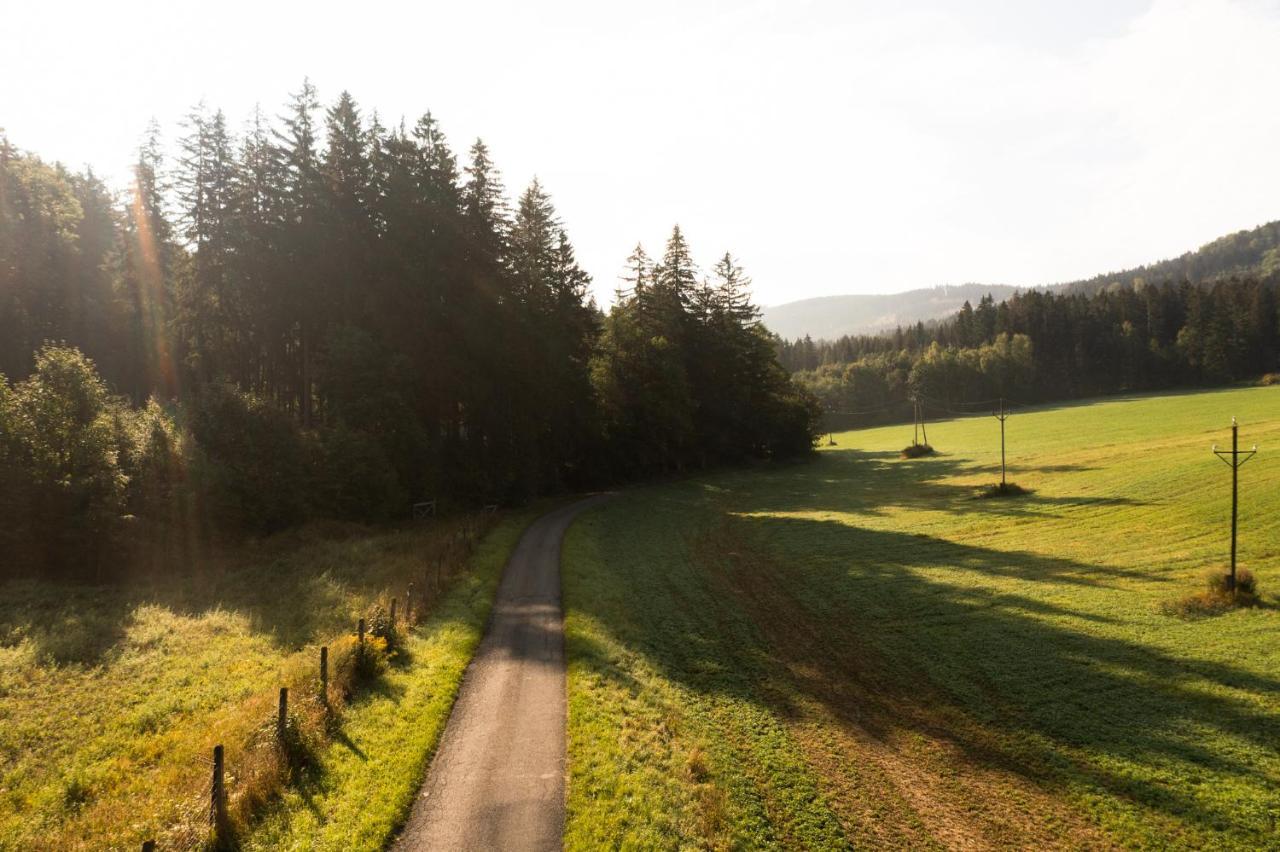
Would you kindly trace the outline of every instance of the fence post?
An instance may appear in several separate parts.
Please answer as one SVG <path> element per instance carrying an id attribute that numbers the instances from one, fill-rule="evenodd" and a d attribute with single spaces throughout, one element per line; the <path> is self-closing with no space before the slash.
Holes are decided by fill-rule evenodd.
<path id="1" fill-rule="evenodd" d="M 358 621 L 358 642 L 361 651 L 363 648 L 366 627 L 364 618 L 360 618 Z"/>
<path id="2" fill-rule="evenodd" d="M 213 764 L 211 790 L 210 820 L 216 836 L 221 837 L 227 821 L 224 769 L 224 747 L 220 744 L 213 748 Z"/>
<path id="3" fill-rule="evenodd" d="M 281 686 L 279 693 L 279 700 L 277 724 L 277 736 L 281 743 L 285 742 L 287 730 L 288 706 L 288 687 Z"/>
<path id="4" fill-rule="evenodd" d="M 320 649 L 320 695 L 322 703 L 327 706 L 328 660 L 328 647 L 323 645 Z"/>

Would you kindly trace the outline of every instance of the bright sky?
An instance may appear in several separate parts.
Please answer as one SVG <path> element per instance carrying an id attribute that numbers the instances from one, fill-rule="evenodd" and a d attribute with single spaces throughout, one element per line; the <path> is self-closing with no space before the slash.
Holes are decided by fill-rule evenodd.
<path id="1" fill-rule="evenodd" d="M 887 292 L 945 283 L 1050 283 L 1169 257 L 1226 233 L 1280 217 L 1280 4 L 1250 0 L 1144 0 L 857 2 L 846 0 L 653 0 L 625 5 L 594 0 L 456 0 L 452 2 L 190 2 L 7 0 L 0 15 L 0 124 L 19 147 L 120 180 L 149 118 L 157 117 L 171 136 L 188 108 L 202 98 L 240 124 L 256 101 L 274 115 L 307 74 L 328 103 L 345 87 L 387 123 L 431 109 L 460 154 L 478 134 L 487 140 L 513 194 L 537 174 L 551 193 L 605 305 L 624 259 L 638 239 L 657 255 L 672 223 L 680 222 L 705 267 L 728 248 L 745 263 L 764 305 L 825 294 Z"/>

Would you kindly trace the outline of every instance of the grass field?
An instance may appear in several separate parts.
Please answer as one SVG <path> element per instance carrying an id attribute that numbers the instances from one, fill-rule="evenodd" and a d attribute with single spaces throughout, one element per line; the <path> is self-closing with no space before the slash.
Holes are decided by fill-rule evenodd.
<path id="1" fill-rule="evenodd" d="M 570 672 L 568 848 L 868 848 L 1280 848 L 1280 608 L 1280 389 L 1256 388 L 1104 401 L 1016 413 L 1008 422 L 1010 477 L 1033 492 L 1018 499 L 975 499 L 975 490 L 998 479 L 999 426 L 990 416 L 930 424 L 929 437 L 939 456 L 901 461 L 910 426 L 844 432 L 811 463 L 721 474 L 629 492 L 578 520 L 565 542 L 564 583 Z M 1166 605 L 1200 589 L 1203 571 L 1227 564 L 1230 471 L 1209 450 L 1229 443 L 1231 416 L 1240 418 L 1242 442 L 1262 450 L 1241 472 L 1240 558 L 1259 578 L 1263 605 L 1197 619 L 1170 614 Z"/>
<path id="2" fill-rule="evenodd" d="M 274 717 L 276 689 L 284 681 L 300 687 L 314 680 L 318 646 L 350 633 L 356 618 L 390 593 L 401 595 L 411 579 L 419 582 L 435 554 L 455 553 L 462 518 L 404 531 L 303 530 L 203 560 L 181 578 L 135 582 L 106 588 L 64 587 L 25 582 L 0 586 L 0 849 L 137 849 L 142 839 L 157 838 L 162 850 L 198 846 L 208 822 L 209 752 L 214 743 L 225 743 L 231 796 L 248 761 L 245 750 Z M 505 518 L 481 540 L 468 569 L 457 574 L 385 673 L 344 706 L 336 732 L 313 756 L 313 764 L 278 797 L 260 806 L 242 840 L 249 848 L 378 849 L 410 805 L 485 620 L 499 573 L 531 513 Z"/>

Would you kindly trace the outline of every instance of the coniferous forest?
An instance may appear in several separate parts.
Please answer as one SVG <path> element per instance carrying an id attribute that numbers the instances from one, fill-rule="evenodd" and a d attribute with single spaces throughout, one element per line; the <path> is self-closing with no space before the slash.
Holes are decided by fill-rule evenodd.
<path id="1" fill-rule="evenodd" d="M 815 400 L 788 377 L 748 295 L 749 278 L 729 253 L 703 274 L 678 226 L 658 258 L 637 247 L 612 310 L 601 313 L 546 189 L 534 181 L 512 203 L 483 141 L 457 155 L 432 115 L 386 127 L 345 92 L 326 108 L 306 83 L 276 119 L 257 113 L 237 132 L 222 111 L 195 108 L 168 149 L 153 126 L 140 148 L 130 188 L 118 195 L 90 171 L 79 175 L 21 150 L 0 135 L 0 374 L 0 536 L 4 570 L 111 569 L 113 550 L 140 539 L 180 544 L 194 535 L 271 532 L 313 517 L 377 521 L 407 516 L 413 501 L 433 499 L 465 505 L 518 502 L 560 489 L 590 487 L 720 463 L 803 454 L 811 448 L 818 417 Z"/>
<path id="2" fill-rule="evenodd" d="M 985 296 L 975 308 L 967 302 L 954 318 L 927 326 L 923 323 L 885 335 L 846 337 L 833 341 L 779 341 L 779 357 L 799 382 L 818 396 L 833 428 L 910 416 L 913 396 L 931 399 L 936 409 L 1004 397 L 1029 402 L 1053 401 L 1122 392 L 1217 385 L 1265 376 L 1268 383 L 1280 377 L 1280 317 L 1276 273 L 1256 272 L 1200 281 L 1124 282 L 1107 288 L 1022 291 L 999 303 Z"/>

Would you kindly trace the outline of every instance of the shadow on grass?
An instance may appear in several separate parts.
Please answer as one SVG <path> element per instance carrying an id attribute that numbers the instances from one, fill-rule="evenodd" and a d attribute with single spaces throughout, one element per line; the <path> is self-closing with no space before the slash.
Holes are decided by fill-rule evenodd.
<path id="1" fill-rule="evenodd" d="M 356 615 L 350 612 L 352 598 L 373 598 L 396 582 L 407 558 L 422 559 L 424 572 L 430 563 L 425 551 L 433 540 L 405 531 L 359 529 L 335 536 L 331 529 L 311 534 L 305 529 L 288 532 L 263 542 L 252 542 L 222 554 L 193 555 L 189 561 L 174 561 L 170 573 L 152 573 L 101 586 L 25 579 L 0 582 L 0 647 L 32 641 L 37 658 L 46 664 L 100 664 L 116 653 L 143 606 L 153 605 L 181 617 L 198 618 L 210 612 L 227 611 L 245 616 L 252 631 L 269 636 L 277 649 L 297 650 L 314 641 L 354 629 Z M 434 606 L 440 594 L 433 594 L 429 605 Z"/>
<path id="2" fill-rule="evenodd" d="M 750 488 L 756 511 L 800 513 L 833 512 L 871 516 L 885 515 L 892 510 L 908 509 L 942 511 L 956 514 L 980 512 L 993 515 L 1042 518 L 1057 517 L 1072 507 L 1095 505 L 1135 506 L 1148 505 L 1145 501 L 1115 496 L 1051 496 L 1038 493 L 1027 494 L 1012 502 L 975 500 L 983 485 L 946 482 L 953 477 L 987 475 L 992 471 L 957 458 L 944 455 L 901 461 L 894 452 L 851 450 L 825 451 L 810 465 L 776 468 L 766 473 L 768 488 L 757 482 Z M 1042 470 L 1034 467 L 1019 470 Z"/>
<path id="3" fill-rule="evenodd" d="M 868 529 L 801 513 L 877 514 L 890 506 L 1023 514 L 1025 509 L 983 501 L 961 510 L 959 490 L 920 477 L 920 465 L 888 465 L 889 453 L 852 452 L 840 462 L 802 471 L 777 471 L 748 489 L 691 487 L 647 502 L 643 511 L 602 512 L 600 542 L 646 542 L 651 552 L 607 551 L 609 594 L 577 593 L 572 601 L 668 678 L 701 695 L 732 697 L 793 718 L 805 702 L 817 702 L 845 725 L 885 742 L 923 731 L 956 747 L 972 765 L 1010 771 L 1047 791 L 1080 788 L 1136 804 L 1163 822 L 1148 838 L 1191 828 L 1197 836 L 1258 846 L 1269 838 L 1280 800 L 1274 793 L 1275 743 L 1280 740 L 1280 681 L 1234 666 L 1177 657 L 1130 638 L 1098 634 L 1114 619 L 1038 598 L 1035 587 L 1110 587 L 1125 579 L 1153 580 L 1141 572 L 951 542 L 926 535 Z M 936 565 L 1034 584 L 1026 594 L 1004 592 L 980 580 L 960 587 L 930 578 Z M 590 650 L 578 661 L 633 691 L 619 667 Z M 688 528 L 689 517 L 707 518 L 707 525 L 683 549 L 670 530 Z M 1033 495 L 1025 500 L 1050 509 L 1089 504 Z M 953 462 L 941 458 L 922 464 L 939 465 L 941 477 Z M 627 528 L 644 523 L 645 537 Z M 1209 783 L 1169 782 L 1192 777 Z M 1240 809 L 1241 795 L 1255 800 Z"/>

